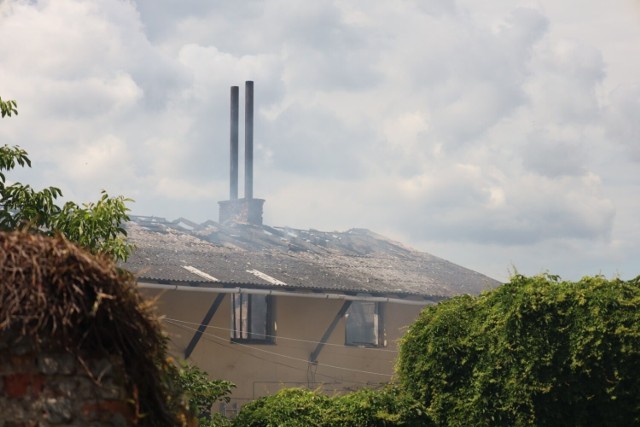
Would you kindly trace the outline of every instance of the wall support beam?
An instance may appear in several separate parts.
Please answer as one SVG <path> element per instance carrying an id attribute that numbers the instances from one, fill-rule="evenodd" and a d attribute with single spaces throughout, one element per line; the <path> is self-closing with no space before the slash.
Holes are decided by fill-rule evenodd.
<path id="1" fill-rule="evenodd" d="M 342 306 L 325 332 L 320 341 L 317 345 L 315 349 L 310 356 L 310 363 L 316 363 L 318 357 L 324 346 L 332 334 L 341 318 L 343 318 L 346 313 L 351 305 L 352 301 L 349 300 L 344 302 Z"/>
<path id="2" fill-rule="evenodd" d="M 185 359 L 189 358 L 199 341 L 207 327 L 223 300 L 225 295 L 219 293 L 207 312 L 198 328 L 185 350 L 184 355 Z"/>

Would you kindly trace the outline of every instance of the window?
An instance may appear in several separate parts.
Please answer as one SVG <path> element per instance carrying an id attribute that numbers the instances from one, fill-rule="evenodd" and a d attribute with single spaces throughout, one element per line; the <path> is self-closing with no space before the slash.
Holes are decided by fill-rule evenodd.
<path id="1" fill-rule="evenodd" d="M 272 302 L 270 297 L 266 295 L 242 294 L 232 294 L 232 318 L 231 337 L 232 341 L 240 341 L 269 343 L 273 342 L 273 337 Z"/>
<path id="2" fill-rule="evenodd" d="M 381 311 L 381 304 L 376 302 L 360 301 L 353 301 L 346 314 L 346 345 L 363 346 L 380 346 L 384 344 L 380 337 L 383 335 L 383 329 Z"/>

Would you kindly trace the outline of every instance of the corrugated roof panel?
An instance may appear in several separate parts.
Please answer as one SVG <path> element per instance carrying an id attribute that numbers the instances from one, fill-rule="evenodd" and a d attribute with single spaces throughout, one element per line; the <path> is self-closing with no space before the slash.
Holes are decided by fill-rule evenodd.
<path id="1" fill-rule="evenodd" d="M 251 269 L 253 270 L 245 270 L 249 273 L 253 275 L 266 281 L 271 284 L 281 286 L 286 286 L 288 285 L 284 282 L 274 278 L 262 272 L 255 269 Z"/>
<path id="2" fill-rule="evenodd" d="M 221 283 L 279 287 L 346 292 L 366 292 L 382 294 L 408 294 L 446 297 L 463 293 L 475 294 L 498 285 L 497 281 L 481 274 L 426 253 L 419 252 L 367 230 L 354 229 L 344 233 L 237 224 L 223 226 L 210 221 L 189 231 L 175 224 L 157 219 L 136 222 L 127 223 L 129 238 L 138 248 L 124 266 L 138 274 L 140 278 L 161 281 L 208 282 L 217 280 Z"/>
<path id="3" fill-rule="evenodd" d="M 188 265 L 189 266 L 183 266 L 183 268 L 203 278 L 213 282 L 218 282 L 220 281 L 216 278 L 192 266 Z"/>

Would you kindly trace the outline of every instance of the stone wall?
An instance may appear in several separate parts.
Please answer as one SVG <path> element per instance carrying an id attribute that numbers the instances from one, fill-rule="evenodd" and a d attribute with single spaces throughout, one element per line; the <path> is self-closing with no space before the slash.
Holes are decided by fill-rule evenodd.
<path id="1" fill-rule="evenodd" d="M 133 425 L 134 410 L 126 400 L 127 396 L 122 383 L 122 362 L 114 359 L 89 359 L 81 361 L 76 356 L 63 351 L 47 350 L 48 346 L 40 346 L 40 350 L 36 351 L 34 346 L 14 334 L 13 338 L 4 332 L 0 336 L 0 427 L 33 427 L 58 426 L 91 427 L 121 427 Z"/>

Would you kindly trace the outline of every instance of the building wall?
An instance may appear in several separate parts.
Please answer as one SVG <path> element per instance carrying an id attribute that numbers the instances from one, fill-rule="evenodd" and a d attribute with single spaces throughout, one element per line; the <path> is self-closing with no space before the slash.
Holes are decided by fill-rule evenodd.
<path id="1" fill-rule="evenodd" d="M 321 386 L 328 393 L 349 391 L 368 385 L 374 385 L 392 380 L 398 340 L 407 326 L 417 318 L 422 307 L 403 304 L 385 303 L 383 310 L 385 348 L 364 348 L 345 345 L 345 320 L 343 316 L 317 358 L 318 364 L 309 363 L 311 354 L 344 303 L 344 301 L 294 297 L 274 297 L 275 307 L 276 338 L 274 344 L 240 344 L 230 342 L 231 310 L 231 295 L 227 294 L 189 359 L 203 369 L 213 378 L 230 380 L 237 385 L 232 396 L 232 402 L 240 405 L 261 396 L 274 393 L 281 388 L 299 386 L 315 389 Z M 171 338 L 170 351 L 176 358 L 182 358 L 188 344 L 217 294 L 169 290 L 163 291 L 144 289 L 144 293 L 151 298 L 157 298 L 158 311 L 165 317 L 164 324 Z"/>

